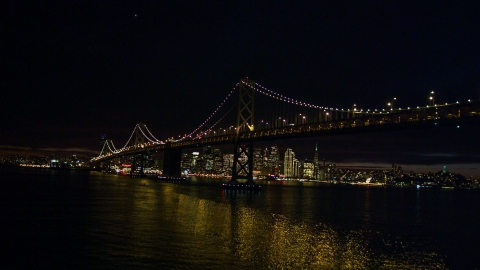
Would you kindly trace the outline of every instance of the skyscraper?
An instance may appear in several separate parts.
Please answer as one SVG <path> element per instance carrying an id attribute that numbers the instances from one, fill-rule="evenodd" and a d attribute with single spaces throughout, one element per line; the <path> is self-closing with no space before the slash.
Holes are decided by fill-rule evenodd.
<path id="1" fill-rule="evenodd" d="M 314 165 L 313 172 L 312 178 L 314 179 L 318 179 L 319 175 L 318 156 L 318 142 L 316 142 L 315 152 L 314 156 L 313 167 Z"/>
<path id="2" fill-rule="evenodd" d="M 314 175 L 314 170 L 315 166 L 313 162 L 305 160 L 303 163 L 303 178 L 308 179 L 313 179 Z"/>
<path id="3" fill-rule="evenodd" d="M 296 169 L 294 166 L 295 155 L 291 148 L 287 148 L 284 158 L 284 174 L 286 178 L 290 178 L 295 176 L 295 173 Z"/>
<path id="4" fill-rule="evenodd" d="M 279 149 L 277 145 L 275 144 L 273 144 L 271 148 L 271 150 L 268 156 L 268 165 L 270 168 L 272 173 L 276 175 L 278 175 L 278 165 L 280 157 L 279 156 Z"/>
<path id="5" fill-rule="evenodd" d="M 222 150 L 218 148 L 214 148 L 212 151 L 213 157 L 213 167 L 215 174 L 221 174 L 224 172 L 223 167 L 223 159 L 221 151 Z"/>
<path id="6" fill-rule="evenodd" d="M 203 168 L 205 173 L 212 173 L 214 166 L 213 153 L 211 145 L 208 145 L 203 147 L 203 156 L 204 164 L 203 162 L 204 167 Z"/>
<path id="7" fill-rule="evenodd" d="M 260 148 L 254 148 L 253 151 L 253 164 L 254 170 L 259 171 L 261 171 L 263 166 L 262 153 L 262 149 Z"/>
<path id="8" fill-rule="evenodd" d="M 234 155 L 232 154 L 224 154 L 223 157 L 223 163 L 224 175 L 226 176 L 230 176 L 232 175 L 232 171 L 233 161 Z"/>

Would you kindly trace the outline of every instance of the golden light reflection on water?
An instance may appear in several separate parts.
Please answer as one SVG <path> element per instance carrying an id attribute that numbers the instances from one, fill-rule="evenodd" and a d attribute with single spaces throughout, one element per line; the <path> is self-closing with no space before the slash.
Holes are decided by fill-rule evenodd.
<path id="1" fill-rule="evenodd" d="M 156 230 L 162 230 L 162 225 L 173 229 L 176 237 L 174 241 L 195 247 L 188 250 L 185 260 L 192 260 L 196 257 L 206 257 L 212 260 L 237 261 L 234 266 L 242 268 L 282 269 L 447 269 L 442 257 L 426 249 L 411 248 L 407 242 L 400 245 L 388 245 L 388 241 L 372 244 L 364 235 L 365 231 L 342 231 L 323 223 L 313 224 L 287 218 L 285 215 L 265 212 L 241 203 L 234 199 L 220 202 L 200 198 L 186 194 L 179 193 L 174 185 L 165 185 L 160 189 L 142 188 L 135 196 L 133 209 L 134 221 L 132 234 L 136 235 L 131 246 L 140 245 Z M 160 221 L 151 223 L 153 218 Z"/>

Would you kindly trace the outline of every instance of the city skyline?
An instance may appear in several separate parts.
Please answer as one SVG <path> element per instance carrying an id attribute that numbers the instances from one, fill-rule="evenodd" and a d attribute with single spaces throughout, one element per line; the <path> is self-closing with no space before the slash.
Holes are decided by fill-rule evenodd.
<path id="1" fill-rule="evenodd" d="M 301 139 L 266 141 L 254 143 L 254 148 L 264 149 L 276 145 L 281 153 L 283 158 L 283 153 L 287 148 L 291 148 L 299 161 L 313 161 L 315 157 L 315 149 L 318 149 L 318 157 L 320 161 L 325 160 L 329 163 L 336 163 L 339 167 L 352 168 L 388 169 L 393 163 L 403 165 L 406 171 L 423 172 L 437 172 L 445 165 L 452 171 L 468 176 L 480 177 L 480 171 L 478 167 L 478 148 L 475 143 L 479 128 L 467 126 L 455 129 L 455 137 L 443 135 L 443 129 L 412 131 L 398 131 L 404 139 L 395 147 L 390 147 L 391 142 L 387 136 L 393 132 L 365 134 L 358 134 L 364 143 L 360 146 L 354 146 L 358 142 L 350 135 L 328 136 Z M 93 157 L 98 155 L 100 150 L 86 152 L 79 149 L 64 149 L 67 151 L 60 151 L 53 149 L 44 149 L 40 151 L 33 151 L 22 148 L 21 152 L 4 153 L 0 155 L 18 154 L 23 156 L 48 155 L 62 156 L 76 154 Z M 451 139 L 472 142 L 471 147 L 467 146 L 456 150 L 457 145 L 448 143 Z M 233 153 L 233 145 L 226 144 L 218 147 L 224 152 Z M 191 151 L 201 151 L 200 148 L 185 148 L 184 153 Z M 429 153 L 429 149 L 439 150 L 443 153 L 434 154 Z M 355 147 L 360 151 L 351 153 L 348 148 Z M 418 139 L 412 139 L 413 135 Z M 385 151 L 388 147 L 391 151 Z"/>

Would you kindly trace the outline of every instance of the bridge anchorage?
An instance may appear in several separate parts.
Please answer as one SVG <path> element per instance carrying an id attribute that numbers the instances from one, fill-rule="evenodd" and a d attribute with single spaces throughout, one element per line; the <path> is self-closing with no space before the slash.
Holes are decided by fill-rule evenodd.
<path id="1" fill-rule="evenodd" d="M 240 80 L 215 111 L 197 128 L 189 134 L 161 141 L 154 137 L 145 124 L 141 123 L 137 124 L 126 144 L 117 150 L 111 140 L 103 139 L 99 156 L 92 159 L 98 169 L 109 170 L 112 166 L 112 160 L 126 159 L 131 166 L 131 175 L 144 175 L 151 152 L 164 152 L 163 177 L 167 179 L 179 179 L 185 171 L 208 174 L 213 173 L 231 178 L 231 181 L 223 185 L 223 189 L 259 189 L 254 180 L 254 174 L 268 175 L 279 172 L 269 164 L 265 171 L 265 164 L 261 162 L 259 170 L 258 157 L 254 153 L 254 142 L 310 137 L 331 136 L 345 134 L 392 131 L 407 129 L 446 128 L 456 128 L 466 125 L 478 125 L 480 121 L 480 101 L 472 101 L 435 104 L 431 101 L 428 105 L 402 108 L 390 107 L 386 109 L 364 110 L 353 107 L 347 110 L 330 107 L 320 106 L 299 101 L 274 92 L 247 78 Z M 203 165 L 195 167 L 193 160 L 188 167 L 185 167 L 186 162 L 182 160 L 182 149 L 225 144 L 233 145 L 233 155 L 210 154 L 203 161 Z"/>

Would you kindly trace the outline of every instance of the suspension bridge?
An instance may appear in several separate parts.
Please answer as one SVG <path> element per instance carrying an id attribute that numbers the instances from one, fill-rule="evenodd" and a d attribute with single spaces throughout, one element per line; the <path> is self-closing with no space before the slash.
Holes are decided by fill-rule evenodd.
<path id="1" fill-rule="evenodd" d="M 92 159 L 94 163 L 101 164 L 118 157 L 133 156 L 132 167 L 137 167 L 143 170 L 143 161 L 145 153 L 153 151 L 162 151 L 164 155 L 163 175 L 169 177 L 178 177 L 182 174 L 180 168 L 182 149 L 207 145 L 224 144 L 233 144 L 234 159 L 232 169 L 232 182 L 244 178 L 249 182 L 253 182 L 253 142 L 260 141 L 320 136 L 351 133 L 374 132 L 407 129 L 444 127 L 478 123 L 480 119 L 480 101 L 474 101 L 470 100 L 463 102 L 456 101 L 451 103 L 434 104 L 432 96 L 428 105 L 400 108 L 395 108 L 391 103 L 389 109 L 379 109 L 369 110 L 357 109 L 355 105 L 348 109 L 316 105 L 294 99 L 272 91 L 250 79 L 246 78 L 237 83 L 221 103 L 206 120 L 189 133 L 174 137 L 161 140 L 156 138 L 144 123 L 137 124 L 123 148 L 116 148 L 111 140 L 105 140 L 99 156 Z"/>

